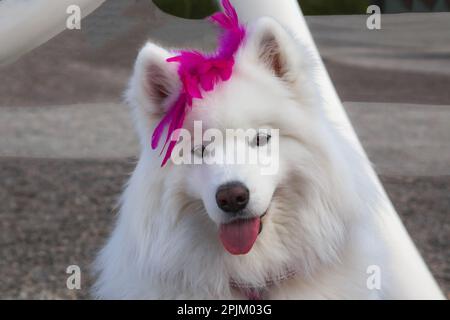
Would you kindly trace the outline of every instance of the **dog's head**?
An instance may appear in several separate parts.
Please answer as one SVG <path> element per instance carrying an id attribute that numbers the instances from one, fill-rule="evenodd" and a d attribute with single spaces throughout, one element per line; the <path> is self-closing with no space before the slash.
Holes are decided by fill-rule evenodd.
<path id="1" fill-rule="evenodd" d="M 150 141 L 154 128 L 177 97 L 181 87 L 176 64 L 165 62 L 173 54 L 153 44 L 147 44 L 139 53 L 127 98 L 132 106 L 143 150 L 140 160 L 148 163 L 147 169 L 164 175 L 164 199 L 177 202 L 176 210 L 181 218 L 206 213 L 212 223 L 206 225 L 216 230 L 226 250 L 233 254 L 266 255 L 268 261 L 300 261 L 307 270 L 314 261 L 330 259 L 337 256 L 337 249 L 344 235 L 347 192 L 351 189 L 347 183 L 342 181 L 339 174 L 341 160 L 334 150 L 333 143 L 322 118 L 320 110 L 324 103 L 310 77 L 317 63 L 278 23 L 268 18 L 262 18 L 249 28 L 246 39 L 236 55 L 231 80 L 219 83 L 213 91 L 203 93 L 204 99 L 195 100 L 184 122 L 184 128 L 190 135 L 181 134 L 178 144 L 180 152 L 175 151 L 173 156 L 189 156 L 191 163 L 176 164 L 171 160 L 161 169 L 160 150 L 151 150 Z M 253 154 L 259 161 L 236 161 L 236 155 L 243 150 L 247 153 L 244 159 L 249 160 Z M 245 133 L 231 137 L 226 133 L 229 129 Z M 202 128 L 200 137 L 194 132 L 198 120 Z M 235 164 L 225 160 L 234 158 Z M 274 251 L 265 252 L 269 247 Z"/>

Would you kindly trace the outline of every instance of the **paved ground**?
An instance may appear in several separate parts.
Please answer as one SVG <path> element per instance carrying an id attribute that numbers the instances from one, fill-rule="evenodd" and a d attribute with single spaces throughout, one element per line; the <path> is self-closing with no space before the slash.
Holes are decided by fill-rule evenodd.
<path id="1" fill-rule="evenodd" d="M 0 137 L 0 156 L 59 158 L 120 158 L 138 155 L 138 143 L 128 110 L 125 105 L 109 103 L 85 104 L 61 106 L 39 107 L 6 107 L 0 108 Z"/>
<path id="2" fill-rule="evenodd" d="M 308 17 L 307 20 L 321 53 L 326 58 L 349 65 L 374 69 L 394 71 L 417 72 L 428 74 L 450 75 L 450 64 L 449 53 L 450 49 L 449 34 L 450 24 L 449 13 L 433 13 L 427 14 L 414 13 L 410 14 L 394 14 L 381 16 L 381 30 L 370 30 L 365 27 L 367 16 L 358 15 L 346 16 L 344 20 L 341 16 L 332 16 L 325 19 L 319 16 Z"/>
<path id="3" fill-rule="evenodd" d="M 86 21 L 82 32 L 67 31 L 0 71 L 0 262 L 0 298 L 88 298 L 89 266 L 98 247 L 104 242 L 114 216 L 115 201 L 133 165 L 137 145 L 126 109 L 121 104 L 121 95 L 138 48 L 148 36 L 171 43 L 195 39 L 194 43 L 209 43 L 214 37 L 214 32 L 204 32 L 202 22 L 168 21 L 166 16 L 143 5 L 144 1 L 138 1 L 123 13 L 124 18 L 118 20 L 109 13 L 115 8 L 103 7 Z M 446 295 L 450 294 L 450 148 L 448 141 L 450 136 L 450 65 L 448 41 L 449 14 L 384 16 L 382 32 L 367 31 L 363 17 L 307 17 L 308 21 L 328 69 L 364 147 L 372 160 L 398 212 Z M 65 286 L 65 267 L 77 263 L 83 270 L 82 291 L 68 291 Z M 181 25 L 190 35 L 179 40 L 178 30 Z M 121 30 L 95 34 L 99 30 Z"/>

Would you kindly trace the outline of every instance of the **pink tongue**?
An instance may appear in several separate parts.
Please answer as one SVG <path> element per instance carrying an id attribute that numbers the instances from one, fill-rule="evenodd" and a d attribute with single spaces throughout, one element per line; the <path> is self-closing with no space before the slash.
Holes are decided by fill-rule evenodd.
<path id="1" fill-rule="evenodd" d="M 260 218 L 254 218 L 252 219 L 241 219 L 231 223 L 227 224 L 222 224 L 220 227 L 220 238 L 225 249 L 230 253 L 236 255 L 241 254 L 245 254 L 249 252 L 257 238 L 259 232 L 260 222 Z"/>

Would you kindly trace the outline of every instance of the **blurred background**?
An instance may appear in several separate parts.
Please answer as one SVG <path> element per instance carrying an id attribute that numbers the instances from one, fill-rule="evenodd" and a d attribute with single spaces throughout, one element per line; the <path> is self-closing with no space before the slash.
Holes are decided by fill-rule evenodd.
<path id="1" fill-rule="evenodd" d="M 178 46 L 211 49 L 215 46 L 216 30 L 202 19 L 218 9 L 214 1 L 207 0 L 108 0 L 82 21 L 81 30 L 66 30 L 33 50 L 0 68 L 0 299 L 89 299 L 90 265 L 97 251 L 105 241 L 114 221 L 116 201 L 128 176 L 133 170 L 138 152 L 138 145 L 126 107 L 121 100 L 137 51 L 149 39 L 170 47 Z M 397 211 L 446 296 L 450 298 L 450 14 L 450 0 L 400 0 L 378 1 L 350 0 L 301 0 L 300 4 L 324 62 L 354 127 Z M 77 264 L 82 269 L 82 286 L 80 290 L 69 290 L 66 286 L 66 267 Z M 367 7 L 371 4 L 378 4 L 382 10 L 381 30 L 366 29 Z"/>
<path id="2" fill-rule="evenodd" d="M 374 4 L 379 6 L 382 13 L 422 12 L 445 12 L 450 10 L 450 0 L 339 0 L 298 0 L 304 15 L 339 15 L 362 14 L 366 14 L 368 6 Z M 154 0 L 154 3 L 162 10 L 173 15 L 180 17 L 194 19 L 203 18 L 218 10 L 217 2 L 213 0 Z"/>

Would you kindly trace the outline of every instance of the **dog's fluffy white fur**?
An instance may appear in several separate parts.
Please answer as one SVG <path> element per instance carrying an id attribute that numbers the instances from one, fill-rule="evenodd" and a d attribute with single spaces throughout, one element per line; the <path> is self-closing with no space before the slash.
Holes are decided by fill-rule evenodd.
<path id="1" fill-rule="evenodd" d="M 348 299 L 394 298 L 391 288 L 389 258 L 386 254 L 385 242 L 380 240 L 376 226 L 380 225 L 377 204 L 378 193 L 366 180 L 364 175 L 366 162 L 341 133 L 340 128 L 325 118 L 322 111 L 326 102 L 317 88 L 321 85 L 312 81 L 318 62 L 282 27 L 271 18 L 262 18 L 249 26 L 247 39 L 239 51 L 231 80 L 218 84 L 215 90 L 205 94 L 203 100 L 196 100 L 184 126 L 190 128 L 194 120 L 203 120 L 203 126 L 224 130 L 228 128 L 275 128 L 280 130 L 279 148 L 280 152 L 279 169 L 276 175 L 263 176 L 244 166 L 174 165 L 170 162 L 162 169 L 158 150 L 151 150 L 149 140 L 155 126 L 179 91 L 180 86 L 175 64 L 166 63 L 169 52 L 151 43 L 146 44 L 139 54 L 127 94 L 127 100 L 132 109 L 142 148 L 139 161 L 122 197 L 118 220 L 109 241 L 100 253 L 95 264 L 98 277 L 93 293 L 98 298 L 141 299 L 236 299 L 245 298 L 241 291 L 230 287 L 230 279 L 257 287 L 263 285 L 268 277 L 283 276 L 287 269 L 295 269 L 296 275 L 265 288 L 264 297 L 271 299 L 299 299 L 303 298 Z M 232 255 L 225 251 L 218 237 L 218 227 L 227 217 L 216 206 L 214 195 L 218 186 L 231 180 L 239 180 L 247 185 L 251 193 L 249 205 L 258 216 L 268 210 L 263 229 L 251 251 L 245 255 Z M 367 288 L 367 267 L 377 264 L 384 273 L 380 291 Z"/>

